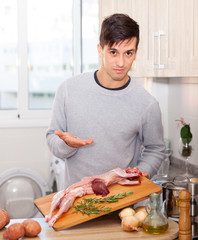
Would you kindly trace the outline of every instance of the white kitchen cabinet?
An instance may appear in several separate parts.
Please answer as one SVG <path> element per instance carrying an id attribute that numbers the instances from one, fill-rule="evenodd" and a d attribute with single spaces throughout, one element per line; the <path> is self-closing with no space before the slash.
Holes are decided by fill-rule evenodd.
<path id="1" fill-rule="evenodd" d="M 168 67 L 168 59 L 167 55 L 168 45 L 168 1 L 166 0 L 149 0 L 148 9 L 148 20 L 149 24 L 148 25 L 148 53 L 147 72 L 147 76 L 156 76 L 161 75 L 165 72 Z"/>
<path id="2" fill-rule="evenodd" d="M 193 18 L 192 20 L 193 22 L 192 27 L 193 25 L 193 29 L 191 31 L 194 33 L 191 35 L 192 37 L 191 49 L 192 53 L 192 58 L 191 62 L 192 62 L 191 66 L 191 70 L 192 76 L 198 76 L 198 0 L 193 0 L 193 5 L 192 10 L 193 8 L 193 15 L 192 13 Z"/>
<path id="3" fill-rule="evenodd" d="M 140 44 L 139 42 L 138 52 L 136 60 L 133 65 L 132 69 L 131 74 L 135 76 L 145 76 L 147 72 L 147 66 L 146 68 L 148 56 L 148 0 L 108 0 L 110 1 L 103 0 L 99 0 L 99 18 L 100 26 L 105 17 L 111 15 L 109 14 L 118 13 L 122 13 L 127 14 L 131 17 L 139 24 L 140 28 Z"/>
<path id="4" fill-rule="evenodd" d="M 163 77 L 179 77 L 198 76 L 198 0 L 149 0 L 149 44 L 148 42 L 149 49 L 149 71 L 147 72 L 147 76 Z M 156 40 L 152 44 L 153 32 L 156 32 Z M 152 63 L 154 63 L 154 72 L 150 71 Z M 161 36 L 159 33 L 160 30 Z"/>
<path id="5" fill-rule="evenodd" d="M 148 69 L 147 76 L 162 77 L 174 77 L 183 75 L 184 64 L 183 60 L 185 51 L 183 47 L 183 43 L 185 35 L 183 35 L 186 26 L 184 21 L 185 15 L 185 3 L 190 1 L 188 0 L 149 0 L 149 44 L 148 42 L 149 50 L 149 56 Z"/>
<path id="6" fill-rule="evenodd" d="M 170 60 L 168 68 L 168 72 L 167 76 L 185 77 L 192 76 L 198 76 L 198 0 L 169 0 L 169 19 L 168 17 L 169 22 L 168 45 L 168 53 L 170 57 Z"/>
<path id="7" fill-rule="evenodd" d="M 190 0 L 188 1 L 186 0 L 185 3 L 183 11 L 183 20 L 185 25 L 185 29 L 184 29 L 182 38 L 183 40 L 183 45 L 181 51 L 184 51 L 183 62 L 184 70 L 183 74 L 185 75 L 183 76 L 198 76 L 198 0 Z"/>
<path id="8" fill-rule="evenodd" d="M 136 61 L 133 66 L 132 71 L 132 75 L 139 77 L 171 77 L 194 76 L 198 76 L 198 0 L 113 0 L 107 1 L 103 0 L 99 0 L 100 24 L 104 17 L 114 13 L 125 13 L 132 17 L 140 26 L 140 42 Z"/>
<path id="9" fill-rule="evenodd" d="M 138 48 L 137 56 L 132 68 L 132 76 L 139 76 L 143 77 L 147 75 L 148 69 L 148 55 L 149 51 L 148 44 L 148 33 L 149 29 L 148 12 L 148 0 L 133 0 L 131 6 L 130 5 L 131 17 L 139 24 L 140 32 L 140 40 Z"/>
<path id="10" fill-rule="evenodd" d="M 105 17 L 106 17 L 114 13 L 115 11 L 115 5 L 116 1 L 110 0 L 107 1 L 103 0 L 99 0 L 99 23 L 101 27 L 101 24 Z"/>

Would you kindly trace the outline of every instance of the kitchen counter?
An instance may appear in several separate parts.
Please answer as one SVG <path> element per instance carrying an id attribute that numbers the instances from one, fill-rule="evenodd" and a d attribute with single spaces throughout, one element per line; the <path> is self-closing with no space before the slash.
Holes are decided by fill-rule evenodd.
<path id="1" fill-rule="evenodd" d="M 176 163 L 175 162 L 171 163 L 168 170 L 167 175 L 167 176 L 162 175 L 158 174 L 154 175 L 151 180 L 158 185 L 158 184 L 169 181 L 173 181 L 174 177 L 179 176 L 186 176 L 185 166 L 183 162 L 181 161 Z M 194 172 L 190 171 L 189 170 L 188 177 L 189 178 L 197 178 L 198 174 L 197 168 L 194 168 Z M 190 169 L 193 167 L 189 164 L 190 168 L 189 166 Z M 181 165 L 178 164 L 181 163 Z"/>
<path id="2" fill-rule="evenodd" d="M 163 234 L 159 235 L 155 235 L 144 233 L 140 227 L 138 231 L 130 232 L 126 232 L 122 230 L 120 220 L 118 216 L 118 211 L 113 213 L 109 214 L 84 223 L 78 225 L 74 227 L 60 231 L 55 231 L 51 228 L 49 228 L 47 223 L 45 223 L 45 218 L 35 218 L 34 220 L 38 221 L 41 225 L 42 229 L 41 233 L 36 237 L 32 238 L 26 237 L 21 238 L 24 240 L 32 239 L 35 240 L 41 239 L 39 240 L 59 240 L 63 239 L 72 240 L 107 240 L 111 239 L 116 240 L 124 239 L 126 240 L 139 239 L 156 240 L 154 239 L 162 240 L 175 239 L 178 234 L 178 224 L 171 220 L 169 220 L 169 228 L 167 232 Z M 12 219 L 10 224 L 18 222 L 23 222 L 25 219 Z M 4 229 L 0 230 L 0 239 L 3 239 L 3 232 L 5 231 L 5 227 Z"/>
<path id="3" fill-rule="evenodd" d="M 179 175 L 183 175 L 185 174 L 186 162 L 185 160 L 178 159 L 174 157 L 171 157 L 170 162 L 169 172 L 169 176 L 173 176 L 174 177 Z M 195 177 L 195 179 L 198 175 L 198 165 L 196 165 L 190 162 L 188 162 L 188 167 L 189 177 Z"/>

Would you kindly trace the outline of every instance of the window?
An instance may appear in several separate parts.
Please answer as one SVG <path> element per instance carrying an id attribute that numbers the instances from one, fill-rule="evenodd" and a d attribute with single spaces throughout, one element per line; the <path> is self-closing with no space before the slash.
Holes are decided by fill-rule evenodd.
<path id="1" fill-rule="evenodd" d="M 96 47 L 98 43 L 98 33 L 99 21 L 97 15 L 98 17 L 98 2 L 97 0 L 91 1 L 91 5 L 89 0 L 83 0 L 82 11 L 82 64 L 82 71 L 85 72 L 89 71 L 93 71 L 98 68 L 98 58 L 97 47 Z"/>
<path id="2" fill-rule="evenodd" d="M 98 0 L 27 0 L 1 0 L 0 3 L 0 126 L 10 125 L 15 127 L 15 123 L 22 126 L 26 125 L 48 125 L 52 106 L 56 90 L 62 81 L 71 76 L 86 71 L 92 71 L 98 68 L 97 41 L 98 43 Z"/>
<path id="3" fill-rule="evenodd" d="M 72 28 L 72 0 L 60 0 L 52 1 L 46 0 L 27 0 L 27 32 L 28 54 L 28 64 L 29 94 L 29 109 L 49 109 L 51 108 L 56 88 L 66 78 L 72 76 L 73 70 L 72 41 L 73 43 Z"/>
<path id="4" fill-rule="evenodd" d="M 18 38 L 17 29 L 17 1 L 12 1 L 2 0 L 0 3 L 0 109 L 17 109 L 18 87 L 18 80 L 17 59 L 17 42 Z"/>

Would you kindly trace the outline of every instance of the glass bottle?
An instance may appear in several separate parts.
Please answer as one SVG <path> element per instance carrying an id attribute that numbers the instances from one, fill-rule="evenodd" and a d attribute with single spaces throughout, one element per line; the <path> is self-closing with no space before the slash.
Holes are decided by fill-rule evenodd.
<path id="1" fill-rule="evenodd" d="M 184 157 L 185 161 L 185 166 L 186 170 L 184 174 L 185 176 L 189 177 L 190 175 L 188 169 L 189 171 L 189 160 L 192 156 L 194 148 L 193 138 L 192 140 L 192 138 L 188 139 L 190 138 L 180 138 L 179 141 L 179 152 L 183 159 Z"/>
<path id="2" fill-rule="evenodd" d="M 149 201 L 146 205 L 146 210 L 148 214 L 146 218 L 144 220 L 142 226 L 143 230 L 148 233 L 155 234 L 160 234 L 165 232 L 168 228 L 168 222 L 166 217 L 162 214 L 161 209 L 161 203 L 160 194 L 156 193 L 153 193 L 149 195 Z"/>

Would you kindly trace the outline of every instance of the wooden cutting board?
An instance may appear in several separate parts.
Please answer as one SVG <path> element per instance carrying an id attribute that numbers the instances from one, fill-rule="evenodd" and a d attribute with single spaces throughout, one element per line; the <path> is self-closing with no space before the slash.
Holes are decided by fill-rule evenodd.
<path id="1" fill-rule="evenodd" d="M 136 203 L 146 199 L 149 197 L 149 194 L 157 192 L 161 193 L 161 188 L 145 177 L 140 177 L 141 183 L 140 185 L 130 186 L 123 186 L 116 184 L 109 186 L 108 188 L 110 192 L 107 196 L 115 195 L 120 193 L 133 191 L 133 194 L 126 197 L 117 201 L 119 202 L 111 203 L 102 203 L 99 205 L 105 205 L 103 206 L 111 208 L 111 212 L 118 210 Z M 53 226 L 54 230 L 59 231 L 76 225 L 90 220 L 106 214 L 110 212 L 104 212 L 100 214 L 84 215 L 80 213 L 75 213 L 72 207 L 68 212 L 63 214 L 57 221 Z M 34 203 L 40 212 L 45 216 L 49 213 L 52 199 L 55 193 L 36 199 Z M 90 195 L 86 195 L 82 197 L 75 200 L 74 205 L 83 200 L 83 198 L 99 198 L 102 196 L 97 196 L 94 194 Z M 58 210 L 55 210 L 54 213 L 55 214 Z"/>

